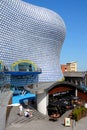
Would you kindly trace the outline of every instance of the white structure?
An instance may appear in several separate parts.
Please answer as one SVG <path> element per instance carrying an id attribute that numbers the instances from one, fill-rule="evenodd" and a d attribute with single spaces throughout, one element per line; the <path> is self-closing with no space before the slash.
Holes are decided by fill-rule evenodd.
<path id="1" fill-rule="evenodd" d="M 69 62 L 71 63 L 66 63 L 67 67 L 67 71 L 73 72 L 72 71 L 76 72 L 77 70 L 77 62 Z"/>
<path id="2" fill-rule="evenodd" d="M 55 82 L 61 80 L 63 77 L 61 70 L 59 60 L 60 62 L 60 53 L 61 49 L 65 36 L 65 25 L 62 19 L 59 15 L 52 11 L 51 10 L 40 7 L 35 6 L 24 2 L 20 0 L 1 0 L 0 3 L 1 6 L 0 15 L 0 60 L 4 62 L 9 69 L 10 71 L 10 65 L 14 62 L 21 60 L 29 60 L 33 62 L 42 69 L 42 74 L 38 77 L 38 81 L 36 80 L 37 84 L 39 82 Z M 42 103 L 43 105 L 42 101 L 45 102 L 45 99 L 38 103 L 38 108 L 39 110 Z M 39 100 L 42 99 L 39 95 Z M 34 80 L 31 82 L 33 85 L 33 81 L 36 82 Z M 43 93 L 42 96 L 43 98 Z"/>
<path id="3" fill-rule="evenodd" d="M 48 99 L 48 95 L 44 92 L 45 93 L 37 94 L 37 108 L 39 111 L 40 112 L 44 114 L 45 116 L 47 113 L 47 109 Z"/>

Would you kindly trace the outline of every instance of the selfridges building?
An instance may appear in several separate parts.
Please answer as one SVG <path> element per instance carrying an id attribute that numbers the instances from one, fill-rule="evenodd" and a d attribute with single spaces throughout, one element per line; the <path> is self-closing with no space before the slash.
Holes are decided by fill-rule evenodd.
<path id="1" fill-rule="evenodd" d="M 4 63 L 10 70 L 10 66 L 11 64 L 21 60 L 28 60 L 32 62 L 30 63 L 34 63 L 42 69 L 42 73 L 39 75 L 38 82 L 55 82 L 61 80 L 63 77 L 60 66 L 60 53 L 62 45 L 64 41 L 66 29 L 65 30 L 65 25 L 62 19 L 59 15 L 52 11 L 51 10 L 36 6 L 26 3 L 21 0 L 0 0 L 0 61 L 4 62 Z"/>

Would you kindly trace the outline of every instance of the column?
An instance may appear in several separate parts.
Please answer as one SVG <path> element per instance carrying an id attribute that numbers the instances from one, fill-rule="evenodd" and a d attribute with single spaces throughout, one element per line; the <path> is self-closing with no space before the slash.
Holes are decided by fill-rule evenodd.
<path id="1" fill-rule="evenodd" d="M 75 94 L 76 98 L 78 95 L 78 91 L 76 87 Z"/>
<path id="2" fill-rule="evenodd" d="M 37 110 L 42 113 L 42 114 L 47 115 L 47 111 L 48 99 L 48 95 L 45 91 L 44 93 L 38 94 L 37 95 Z"/>

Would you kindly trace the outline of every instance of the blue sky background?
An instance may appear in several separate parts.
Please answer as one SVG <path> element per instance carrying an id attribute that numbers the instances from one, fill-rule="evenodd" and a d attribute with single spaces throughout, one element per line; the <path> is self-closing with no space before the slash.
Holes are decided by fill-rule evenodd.
<path id="1" fill-rule="evenodd" d="M 28 2 L 35 5 L 43 7 L 50 9 L 54 11 L 60 15 L 64 21 L 66 26 L 66 37 L 62 47 L 60 58 L 60 63 L 62 64 L 66 64 L 67 62 L 71 62 L 76 61 L 78 65 L 78 71 L 87 71 L 87 58 L 86 60 L 87 52 L 87 0 L 22 0 Z"/>

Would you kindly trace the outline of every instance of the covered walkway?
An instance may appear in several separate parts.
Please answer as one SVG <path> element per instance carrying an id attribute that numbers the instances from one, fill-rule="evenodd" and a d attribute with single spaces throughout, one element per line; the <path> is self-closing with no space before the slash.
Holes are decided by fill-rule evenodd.
<path id="1" fill-rule="evenodd" d="M 26 101 L 35 99 L 36 95 L 28 92 L 28 93 L 14 96 L 12 97 L 12 101 L 13 105 L 15 103 L 21 103 L 25 100 L 28 100 Z"/>

